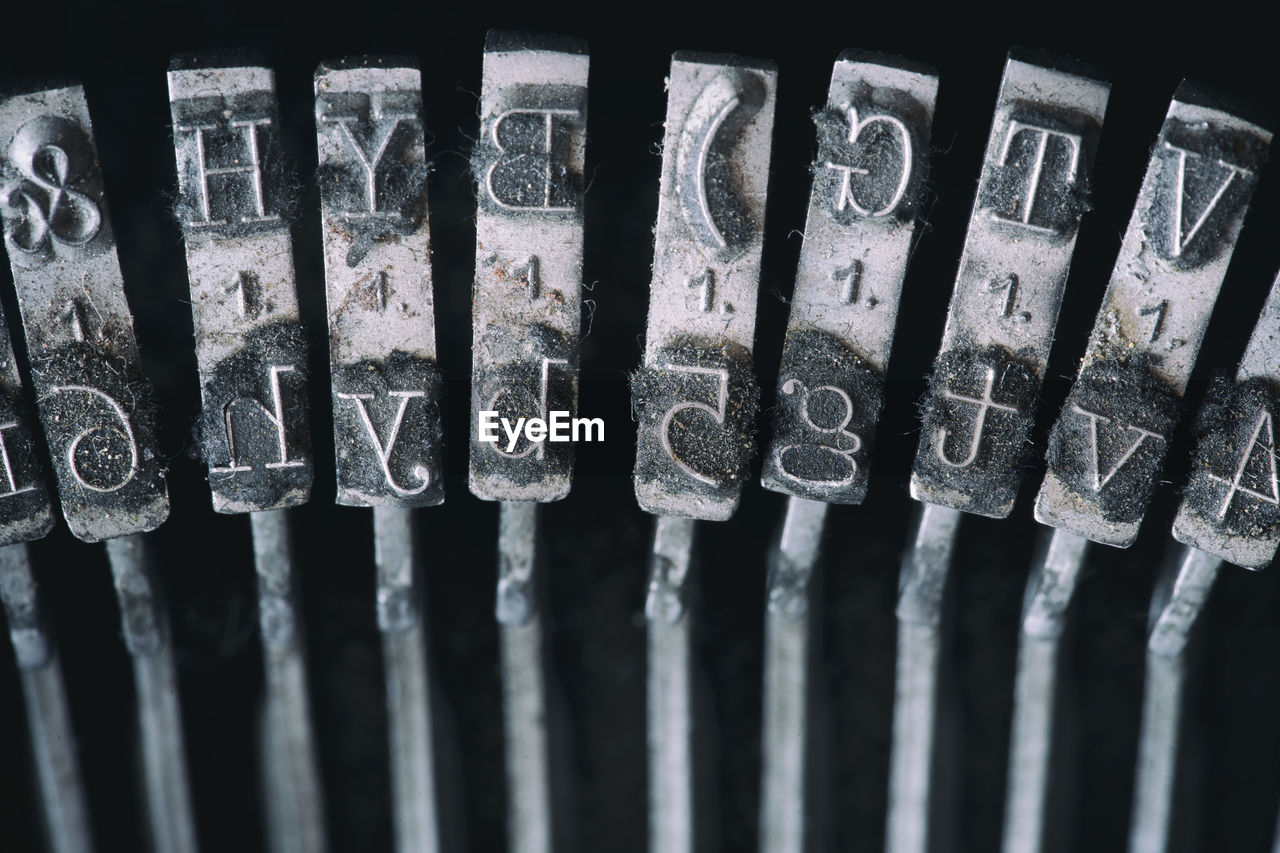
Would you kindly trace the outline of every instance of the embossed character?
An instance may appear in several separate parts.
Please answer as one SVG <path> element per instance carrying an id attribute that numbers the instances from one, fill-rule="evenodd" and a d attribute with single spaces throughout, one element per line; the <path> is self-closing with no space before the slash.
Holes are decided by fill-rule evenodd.
<path id="1" fill-rule="evenodd" d="M 96 167 L 88 137 L 78 124 L 62 117 L 42 116 L 25 123 L 16 133 L 9 147 L 8 158 L 19 174 L 0 186 L 0 210 L 5 222 L 5 242 L 15 260 L 14 252 L 30 255 L 48 255 L 55 246 L 85 246 L 97 236 L 103 224 L 102 210 L 91 194 L 91 185 L 96 182 Z"/>

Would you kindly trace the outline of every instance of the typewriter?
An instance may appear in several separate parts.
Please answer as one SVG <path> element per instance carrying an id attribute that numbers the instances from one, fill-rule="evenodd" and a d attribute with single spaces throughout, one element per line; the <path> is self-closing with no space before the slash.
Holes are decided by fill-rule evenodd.
<path id="1" fill-rule="evenodd" d="M 93 146 L 136 346 L 134 367 L 154 387 L 151 466 L 165 481 L 167 518 L 104 547 L 73 536 L 58 472 L 83 472 L 42 420 L 58 380 L 42 385 L 37 314 L 93 339 L 97 304 L 35 311 L 22 284 L 43 275 L 30 264 L 0 275 L 31 447 L 4 460 L 0 488 L 38 461 L 57 524 L 25 547 L 40 609 L 8 609 L 15 652 L 0 655 L 0 849 L 7 851 L 722 850 L 801 851 L 1278 850 L 1280 581 L 1200 554 L 1170 535 L 1198 466 L 1197 413 L 1239 366 L 1279 269 L 1275 178 L 1240 133 L 1209 153 L 1167 130 L 1171 98 L 1192 105 L 1191 136 L 1207 110 L 1265 129 L 1275 101 L 1266 39 L 1248 17 L 1151 11 L 1151 29 L 1130 32 L 1064 6 L 1001 19 L 977 10 L 798 10 L 795 15 L 654 10 L 627 23 L 523 8 L 234 8 L 80 4 L 51 24 L 8 22 L 0 75 L 5 98 L 81 84 L 92 133 L 58 149 Z M 421 69 L 420 106 L 381 98 L 378 115 L 421 109 L 415 179 L 425 181 L 428 214 L 397 235 L 430 234 L 429 301 L 440 413 L 430 495 L 401 513 L 372 511 L 343 473 L 335 417 L 360 434 L 359 413 L 396 414 L 336 401 L 327 293 L 334 183 L 333 159 L 348 106 L 366 123 L 374 108 L 359 85 L 319 106 L 315 72 L 360 55 L 386 58 L 372 67 Z M 540 128 L 575 134 L 574 184 L 542 183 L 543 226 L 581 252 L 581 291 L 557 317 L 580 312 L 575 411 L 603 422 L 606 440 L 577 442 L 569 479 L 554 454 L 501 457 L 546 462 L 546 503 L 477 484 L 474 402 L 488 322 L 472 288 L 494 274 L 476 233 L 505 240 L 503 193 L 487 170 L 505 140 L 492 126 L 521 87 L 547 81 L 542 66 L 489 76 L 493 55 L 531 52 L 585 58 L 561 67 Z M 1037 508 L 1057 421 L 1081 401 L 1078 377 L 1152 164 L 1176 177 L 1179 156 L 1191 157 L 1192 207 L 1175 213 L 1174 256 L 1210 235 L 1215 279 L 1190 260 L 1170 304 L 1130 305 L 1144 324 L 1187 306 L 1208 324 L 1202 342 L 1163 351 L 1186 362 L 1143 520 L 1126 547 L 1090 544 Z M 963 258 L 979 257 L 975 228 L 987 167 L 1041 158 L 1040 172 L 1080 190 L 1036 259 L 1066 265 L 1056 320 L 1037 333 L 1025 428 L 998 508 L 956 513 L 938 490 L 965 489 L 962 443 L 927 448 L 942 408 L 985 389 L 937 382 Z M 836 491 L 768 489 L 779 416 L 796 410 L 799 377 L 821 422 L 819 384 L 791 370 L 787 330 L 804 304 L 796 283 L 823 230 L 807 220 L 815 185 L 832 189 L 839 228 L 878 228 L 898 186 L 863 184 L 865 162 L 826 155 L 857 149 L 858 128 L 909 180 L 910 215 L 897 216 L 901 301 L 878 339 L 886 349 L 861 502 L 825 501 Z M 244 316 L 281 307 L 304 331 L 284 344 L 307 380 L 276 374 L 287 394 L 306 390 L 311 490 L 219 498 L 203 397 L 213 316 L 192 315 L 202 268 L 252 239 L 291 249 L 292 276 L 258 265 L 217 298 Z M 756 441 L 728 487 L 682 468 L 700 509 L 687 512 L 636 493 L 637 438 L 668 429 L 632 399 L 658 335 L 654 267 L 692 250 L 681 240 L 715 244 L 718 280 L 733 296 L 681 268 L 678 305 L 718 344 L 746 342 L 760 405 L 741 422 Z M 174 112 L 174 71 L 253 66 L 273 71 L 279 185 L 267 183 L 260 219 L 279 201 L 280 221 L 228 235 L 213 228 L 232 186 L 252 205 L 244 159 L 204 161 L 205 210 L 190 180 L 200 114 Z M 850 46 L 884 53 L 845 57 L 938 82 L 904 114 L 889 100 L 829 102 L 834 64 Z M 1006 92 L 1011 58 L 1093 85 L 1093 125 L 1054 114 L 1046 132 L 1025 134 L 1053 86 Z M 710 158 L 756 157 L 725 198 L 677 185 L 697 146 L 667 135 L 702 121 Z M 54 219 L 48 192 L 82 191 L 71 165 L 34 146 L 31 167 L 47 184 L 30 194 L 65 244 L 98 239 L 90 214 Z M 1021 335 L 1040 321 L 1017 324 L 1035 282 L 1031 273 L 984 284 L 998 327 Z M 1257 422 L 1233 446 L 1249 476 L 1222 475 L 1265 497 L 1275 438 Z M 527 291 L 554 280 L 548 245 L 531 243 L 505 272 Z M 1079 477 L 1102 481 L 1155 442 L 1128 430 Z M 709 434 L 732 418 L 704 388 L 680 417 Z M 834 309 L 868 303 L 849 272 L 820 280 Z M 992 201 L 1004 219 L 1040 224 L 1035 191 Z M 391 504 L 424 483 L 412 466 L 387 474 Z M 581 38 L 576 41 L 485 42 L 491 28 Z M 63 694 L 36 678 L 42 647 L 54 651 Z M 989 426 L 1012 420 L 997 384 L 985 391 Z M 241 49 L 242 55 L 170 64 L 175 51 Z M 518 311 L 502 345 L 539 346 Z M 76 771 L 49 781 L 41 737 Z M 1200 213 L 1236 203 L 1238 235 Z M 39 245 L 30 228 L 5 244 L 10 261 Z M 373 317 L 388 299 L 372 279 L 359 298 Z M 288 284 L 254 309 L 255 287 L 275 276 Z M 1045 584 L 1046 567 L 1065 566 L 1069 592 Z M 363 123 L 350 139 L 372 153 L 380 138 Z M 748 142 L 717 150 L 718 121 Z M 396 241 L 381 233 L 360 248 L 374 259 Z M 6 170 L 6 219 L 24 212 Z M 679 521 L 717 502 L 727 520 Z M 10 170 L 14 138 L 31 112 L 0 143 Z M 268 576 L 281 559 L 292 569 L 281 588 Z M 944 465 L 921 480 L 920 452 Z M 198 97 L 232 97 L 225 79 Z M 257 398 L 275 415 L 269 378 Z M 546 118 L 577 110 L 585 126 Z M 365 340 L 369 353 L 407 343 Z"/>

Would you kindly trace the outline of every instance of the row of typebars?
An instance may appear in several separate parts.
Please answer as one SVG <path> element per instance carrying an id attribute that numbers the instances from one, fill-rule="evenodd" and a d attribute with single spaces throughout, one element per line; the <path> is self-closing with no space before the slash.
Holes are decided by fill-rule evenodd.
<path id="1" fill-rule="evenodd" d="M 772 63 L 680 51 L 671 62 L 650 304 L 642 363 L 632 377 L 636 499 L 656 520 L 646 603 L 650 851 L 706 850 L 698 830 L 689 588 L 697 520 L 729 520 L 758 452 L 764 487 L 790 496 L 768 567 L 759 848 L 774 853 L 812 849 L 809 688 L 811 583 L 828 505 L 863 501 L 888 360 L 921 201 L 938 79 L 928 66 L 854 51 L 835 62 L 827 104 L 815 113 L 818 152 L 770 428 L 756 430 L 761 395 L 751 364 L 777 74 Z M 197 849 L 172 651 L 147 552 L 147 533 L 164 523 L 170 509 L 151 393 L 141 368 L 83 91 L 77 85 L 12 92 L 0 100 L 0 209 L 29 362 L 19 371 L 6 323 L 0 323 L 0 588 L 21 678 L 48 850 L 94 850 L 56 647 L 43 615 L 25 548 L 55 525 L 54 492 L 72 534 L 107 549 L 135 676 L 146 823 L 152 850 L 179 853 Z M 1006 64 L 941 344 L 925 397 L 910 490 L 921 511 L 902 563 L 886 849 L 898 853 L 945 849 L 933 818 L 941 617 L 952 546 L 964 512 L 1004 519 L 1014 505 L 1109 94 L 1107 82 L 1067 60 L 1014 51 Z M 268 848 L 275 853 L 327 850 L 286 511 L 308 500 L 313 477 L 307 418 L 308 385 L 289 227 L 297 213 L 280 141 L 272 70 L 199 55 L 175 59 L 168 74 L 178 191 L 174 209 L 185 243 L 202 403 L 199 437 L 215 511 L 251 516 L 265 678 L 263 768 Z M 1163 465 L 1188 381 L 1271 138 L 1268 130 L 1202 87 L 1182 84 L 1159 131 L 1079 373 L 1052 429 L 1034 518 L 1051 530 L 1032 570 L 1021 620 L 1003 838 L 1008 853 L 1046 850 L 1059 640 L 1091 542 L 1122 548 L 1134 542 Z M 479 131 L 470 161 L 477 195 L 469 486 L 475 497 L 500 502 L 496 612 L 500 633 L 510 851 L 565 850 L 550 747 L 534 508 L 570 492 L 574 445 L 526 432 L 482 441 L 481 412 L 514 421 L 577 412 L 588 53 L 576 40 L 492 32 L 485 45 Z M 395 850 L 442 850 L 440 787 L 410 510 L 443 501 L 441 433 L 420 73 L 413 65 L 361 58 L 322 65 L 314 81 L 338 503 L 373 509 L 378 619 L 385 661 Z M 1187 639 L 1223 561 L 1256 570 L 1270 562 L 1280 538 L 1273 414 L 1280 371 L 1280 288 L 1268 298 L 1234 378 L 1215 381 L 1198 408 L 1194 456 L 1172 532 L 1180 547 L 1158 586 L 1149 624 L 1144 705 L 1128 849 L 1148 853 L 1169 848 Z"/>

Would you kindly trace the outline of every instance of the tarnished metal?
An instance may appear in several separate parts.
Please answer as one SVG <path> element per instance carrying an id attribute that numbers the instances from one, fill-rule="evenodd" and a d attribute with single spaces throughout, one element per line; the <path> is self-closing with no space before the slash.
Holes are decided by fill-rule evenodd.
<path id="1" fill-rule="evenodd" d="M 442 849 L 442 820 L 435 744 L 432 735 L 435 715 L 425 625 L 422 618 L 422 592 L 418 576 L 419 551 L 413 535 L 411 510 L 394 507 L 375 507 L 374 514 L 375 559 L 377 566 L 378 623 L 382 633 L 382 649 L 386 680 L 391 774 L 394 806 L 394 833 L 397 851 L 434 851 Z"/>
<path id="2" fill-rule="evenodd" d="M 778 380 L 772 439 L 765 455 L 762 485 L 791 495 L 778 539 L 770 554 L 765 636 L 760 850 L 780 852 L 810 850 L 815 797 L 809 789 L 812 741 L 810 696 L 813 632 L 810 608 L 827 503 L 857 504 L 865 497 L 876 424 L 883 402 L 883 386 L 927 166 L 928 142 L 938 83 L 934 70 L 894 57 L 848 51 L 835 62 L 826 107 L 815 115 L 819 143 L 807 220 Z"/>
<path id="3" fill-rule="evenodd" d="M 270 69 L 252 66 L 223 66 L 197 55 L 175 58 L 168 76 L 178 178 L 177 216 L 184 237 L 203 406 L 200 431 L 215 512 L 234 513 L 274 510 L 303 503 L 308 499 L 313 475 L 307 417 L 307 353 L 299 317 L 289 223 L 293 200 L 280 143 L 274 77 Z"/>
<path id="4" fill-rule="evenodd" d="M 485 43 L 479 141 L 471 161 L 477 188 L 476 274 L 473 292 L 473 348 L 470 441 L 470 490 L 481 499 L 500 500 L 496 616 L 500 626 L 510 849 L 524 853 L 547 853 L 563 845 L 564 819 L 559 812 L 561 777 L 552 771 L 553 751 L 551 731 L 558 725 L 548 704 L 548 679 L 536 573 L 538 560 L 536 503 L 565 498 L 572 484 L 573 444 L 524 436 L 511 443 L 498 431 L 498 441 L 484 441 L 480 425 L 486 412 L 515 426 L 532 417 L 548 421 L 556 411 L 576 417 L 580 327 L 588 58 L 585 42 L 556 36 L 490 31 Z"/>
<path id="5" fill-rule="evenodd" d="M 77 85 L 12 95 L 0 101 L 0 212 L 26 339 L 39 414 L 51 455 L 63 513 L 74 536 L 93 542 L 156 528 L 169 516 L 163 460 L 155 443 L 155 411 L 151 388 L 143 373 L 106 204 L 88 110 L 82 88 Z M 5 510 L 9 527 L 26 515 L 28 531 L 44 525 L 38 492 L 28 490 L 20 502 L 26 510 Z M 30 454 L 10 455 L 1 487 L 27 488 L 16 480 L 24 466 L 30 475 Z M 17 427 L 0 427 L 7 449 L 16 450 L 22 441 Z"/>
<path id="6" fill-rule="evenodd" d="M 55 521 L 53 504 L 34 450 L 31 412 L 23 398 L 23 389 L 4 311 L 0 307 L 0 547 L 40 539 L 53 528 Z"/>
<path id="7" fill-rule="evenodd" d="M 935 772 L 938 736 L 940 659 L 943 644 L 942 609 L 950 571 L 951 555 L 961 515 L 959 510 L 926 503 L 920 507 L 915 533 L 901 566 L 896 614 L 898 623 L 892 743 L 885 853 L 929 853 L 940 828 L 936 825 L 939 791 Z"/>
<path id="8" fill-rule="evenodd" d="M 887 849 L 896 853 L 926 853 L 946 841 L 940 804 L 948 795 L 937 776 L 943 604 L 959 510 L 1003 519 L 1012 510 L 1080 222 L 1088 202 L 1089 176 L 1110 89 L 1092 72 L 1064 59 L 1014 50 L 1006 64 L 940 350 L 924 404 L 923 427 L 911 479 L 911 496 L 926 503 L 916 538 L 903 563 L 898 607 L 899 635 Z"/>
<path id="9" fill-rule="evenodd" d="M 322 65 L 315 74 L 316 111 L 338 488 L 337 503 L 373 507 L 378 623 L 381 630 L 386 685 L 395 844 L 398 851 L 435 851 L 441 848 L 431 689 L 411 508 L 443 502 L 442 379 L 437 365 L 426 187 L 427 172 L 419 69 L 404 62 L 366 56 Z"/>
<path id="10" fill-rule="evenodd" d="M 425 153 L 420 73 L 416 67 L 363 57 L 320 66 L 315 75 L 316 115 L 334 419 L 339 504 L 366 506 L 424 506 L 444 501 L 441 410 L 442 379 L 437 367 L 426 186 L 428 167 Z"/>
<path id="11" fill-rule="evenodd" d="M 1129 853 L 1165 853 L 1170 849 L 1175 803 L 1174 790 L 1178 772 L 1180 740 L 1188 665 L 1186 652 L 1195 624 L 1206 603 L 1222 562 L 1221 558 L 1195 548 L 1176 545 L 1167 556 L 1151 602 L 1142 713 L 1129 840 Z"/>
<path id="12" fill-rule="evenodd" d="M 710 784 L 697 761 L 694 740 L 698 709 L 693 664 L 693 634 L 696 614 L 692 594 L 696 521 L 687 518 L 657 517 L 655 524 L 645 608 L 647 627 L 647 714 L 649 849 L 652 853 L 695 853 L 699 848 L 704 818 L 698 809 L 699 785 Z"/>
<path id="13" fill-rule="evenodd" d="M 144 375 L 126 299 L 83 90 L 78 85 L 14 95 L 0 102 L 0 138 L 7 146 L 0 155 L 5 243 L 13 270 L 41 423 L 51 456 L 64 516 L 73 534 L 86 541 L 107 541 L 125 638 L 133 663 L 148 830 L 156 850 L 179 853 L 197 849 L 172 654 L 164 612 L 139 534 L 163 523 L 169 511 L 164 465 L 155 443 L 155 409 L 151 389 Z M 37 532 L 43 525 L 35 482 L 20 486 L 17 477 L 36 474 L 30 448 L 15 458 L 6 439 L 21 440 L 14 409 L 14 425 L 0 430 L 5 439 L 4 476 L 24 508 L 7 516 L 6 532 Z M 46 725 L 68 729 L 56 706 L 64 703 L 54 671 L 32 684 L 50 716 Z M 11 406 L 15 390 L 11 349 L 3 353 L 9 362 L 4 391 Z M 62 745 L 41 759 L 66 764 Z M 66 831 L 77 835 L 74 813 Z"/>
<path id="14" fill-rule="evenodd" d="M 51 853 L 90 853 L 93 849 L 88 810 L 77 755 L 77 741 L 72 727 L 63 676 L 52 632 L 46 627 L 25 543 L 0 546 L 0 600 L 7 617 L 8 627 L 22 685 L 45 834 Z"/>
<path id="15" fill-rule="evenodd" d="M 197 55 L 174 58 L 168 77 L 179 190 L 176 212 L 185 242 L 202 398 L 201 437 L 215 512 L 251 514 L 265 674 L 265 698 L 261 744 L 269 842 L 274 853 L 316 853 L 327 848 L 310 715 L 304 651 L 294 591 L 296 580 L 285 508 L 305 502 L 311 493 L 312 465 L 307 417 L 306 348 L 299 316 L 289 224 L 293 201 L 282 156 L 273 71 L 260 66 L 227 64 Z"/>
<path id="16" fill-rule="evenodd" d="M 124 637 L 132 659 L 137 707 L 142 770 L 151 841 L 155 850 L 165 853 L 194 853 L 197 849 L 195 824 L 184 749 L 184 735 L 171 638 L 145 536 L 133 535 L 108 540 L 106 547 L 121 615 Z"/>
<path id="17" fill-rule="evenodd" d="M 1177 540 L 1249 569 L 1262 569 L 1271 562 L 1280 543 L 1280 487 L 1277 482 L 1275 415 L 1280 374 L 1280 279 L 1276 279 L 1241 360 L 1234 382 L 1219 379 L 1210 389 L 1200 410 L 1195 428 L 1197 445 L 1183 499 L 1173 526 L 1173 536 Z"/>
<path id="18" fill-rule="evenodd" d="M 1159 474 L 1182 398 L 1271 139 L 1271 132 L 1220 106 L 1216 96 L 1186 82 L 1178 88 L 1153 149 L 1149 165 L 1075 384 L 1050 435 L 1047 472 L 1035 504 L 1035 519 L 1103 544 L 1126 547 L 1134 541 Z"/>
<path id="19" fill-rule="evenodd" d="M 311 718 L 304 648 L 288 513 L 284 511 L 251 513 L 255 567 L 258 581 L 258 615 L 263 648 L 265 694 L 260 743 L 269 848 L 274 853 L 323 853 L 328 847 L 325 835 L 324 807 Z"/>
<path id="20" fill-rule="evenodd" d="M 565 782 L 554 773 L 548 701 L 548 678 L 545 661 L 543 622 L 537 606 L 537 504 L 532 502 L 501 502 L 499 516 L 499 572 L 497 613 L 501 646 L 504 729 L 508 794 L 508 849 L 514 853 L 551 853 L 562 848 L 565 828 L 558 804 L 558 787 Z"/>
<path id="21" fill-rule="evenodd" d="M 1056 530 L 1044 532 L 1043 549 L 1028 578 L 1019 635 L 1005 801 L 1003 853 L 1040 853 L 1045 850 L 1068 850 L 1070 845 L 1050 837 L 1051 777 L 1055 763 L 1057 705 L 1061 643 L 1069 611 L 1088 549 L 1088 540 L 1065 531 Z"/>
<path id="22" fill-rule="evenodd" d="M 1035 404 L 1043 379 L 1082 214 L 1088 208 L 1089 178 L 1109 94 L 1109 85 L 1082 73 L 1060 70 L 1060 62 L 1013 52 L 1006 65 L 942 341 L 924 407 L 921 439 L 910 479 L 913 498 L 999 519 L 1011 513 L 1025 463 Z"/>
<path id="23" fill-rule="evenodd" d="M 518 418 L 547 418 L 551 411 L 565 411 L 576 417 L 581 300 L 588 59 L 586 44 L 573 39 L 492 31 L 487 37 L 484 55 L 479 142 L 473 154 L 472 167 L 478 189 L 476 271 L 473 299 L 473 363 L 471 411 L 470 490 L 482 499 L 554 501 L 567 496 L 572 480 L 573 442 L 532 441 L 522 437 L 512 447 L 498 430 L 499 441 L 480 441 L 480 412 L 491 411 L 515 424 Z"/>
<path id="24" fill-rule="evenodd" d="M 1162 462 L 1167 441 L 1243 218 L 1255 173 L 1261 165 L 1269 135 L 1252 124 L 1213 107 L 1207 94 L 1185 83 L 1178 89 L 1157 143 L 1076 383 L 1050 438 L 1049 470 L 1036 501 L 1036 519 L 1055 527 L 1044 563 L 1031 576 L 1019 650 L 1004 833 L 1005 853 L 1041 851 L 1048 846 L 1049 775 L 1054 762 L 1057 670 L 1061 625 L 1069 608 L 1086 552 L 1083 538 L 1124 547 L 1134 540 Z M 1168 686 L 1165 661 L 1150 664 L 1147 683 L 1153 692 Z"/>
<path id="25" fill-rule="evenodd" d="M 760 392 L 751 368 L 777 73 L 772 63 L 677 51 L 670 70 L 652 284 L 643 364 L 632 379 L 633 410 L 639 427 L 634 489 L 641 507 L 654 514 L 723 521 L 735 512 L 754 449 L 754 430 Z"/>
<path id="26" fill-rule="evenodd" d="M 762 484 L 767 488 L 801 498 L 855 504 L 864 499 L 876 424 L 883 400 L 882 385 L 898 315 L 899 303 L 927 168 L 930 131 L 938 84 L 935 72 L 899 59 L 848 51 L 835 63 L 826 107 L 815 115 L 819 143 L 808 213 L 778 380 L 772 439 L 765 455 Z"/>
<path id="27" fill-rule="evenodd" d="M 762 780 L 760 810 L 760 851 L 805 853 L 813 836 L 812 819 L 817 793 L 809 789 L 810 761 L 813 743 L 810 673 L 814 632 L 810 614 L 814 584 L 828 504 L 794 497 L 789 500 L 775 547 L 770 551 L 765 628 L 764 691 L 762 735 Z"/>

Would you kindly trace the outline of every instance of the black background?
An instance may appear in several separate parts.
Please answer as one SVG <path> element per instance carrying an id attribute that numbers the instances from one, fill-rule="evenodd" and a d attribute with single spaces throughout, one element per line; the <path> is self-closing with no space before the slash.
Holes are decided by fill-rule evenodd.
<path id="1" fill-rule="evenodd" d="M 1185 75 L 1276 109 L 1274 53 L 1264 23 L 1215 6 L 1188 15 L 1151 5 L 1134 17 L 1059 3 L 1031 7 L 930 9 L 909 4 L 845 4 L 838 11 L 797 4 L 716 11 L 619 3 L 572 11 L 560 6 L 367 2 L 340 7 L 300 4 L 8 2 L 0 22 L 0 84 L 46 75 L 73 75 L 85 82 L 127 286 L 148 370 L 163 402 L 163 446 L 172 457 L 172 518 L 153 538 L 171 612 L 199 831 L 204 850 L 262 850 L 262 821 L 253 744 L 261 676 L 247 520 L 212 514 L 203 467 L 189 455 L 198 397 L 181 239 L 168 211 L 175 185 L 164 73 L 171 53 L 202 48 L 256 47 L 276 69 L 285 136 L 306 188 L 296 231 L 298 285 L 312 340 L 316 486 L 311 503 L 295 513 L 317 731 L 334 851 L 388 850 L 390 844 L 384 716 L 368 510 L 334 508 L 317 201 L 311 75 L 318 61 L 365 52 L 419 57 L 428 127 L 440 364 L 450 382 L 448 502 L 419 514 L 434 657 L 456 760 L 445 782 L 469 850 L 502 850 L 505 828 L 497 638 L 492 616 L 496 509 L 469 496 L 464 478 L 474 204 L 465 162 L 476 123 L 483 31 L 492 26 L 583 35 L 591 44 L 586 271 L 593 307 L 583 348 L 582 413 L 606 418 L 608 441 L 581 447 L 573 495 L 543 511 L 553 660 L 571 722 L 575 826 L 581 851 L 645 849 L 643 590 L 650 519 L 635 507 L 629 477 L 633 446 L 624 375 L 639 363 L 651 258 L 667 65 L 673 49 L 731 51 L 778 61 L 780 81 L 758 332 L 757 375 L 772 390 L 805 209 L 814 144 L 809 108 L 824 102 L 833 58 L 846 46 L 885 50 L 937 65 L 941 76 L 926 224 L 909 274 L 868 505 L 831 511 L 821 615 L 832 816 L 822 833 L 842 850 L 882 847 L 891 706 L 897 561 L 911 521 L 905 476 L 917 441 L 915 404 L 939 338 L 1005 53 L 1013 43 L 1047 47 L 1109 69 L 1115 86 L 1094 172 L 1095 206 L 1082 225 L 1040 421 L 1056 413 L 1084 344 L 1169 96 Z M 1189 850 L 1269 850 L 1280 792 L 1279 589 L 1274 575 L 1226 568 L 1204 620 L 1204 674 L 1194 689 L 1190 716 L 1204 745 L 1179 809 Z M 1185 468 L 1186 442 L 1175 445 L 1162 491 L 1133 550 L 1095 549 L 1080 595 L 1071 666 L 1078 731 L 1078 795 L 1067 807 L 1078 850 L 1124 848 L 1140 705 L 1146 606 Z M 957 552 L 954 720 L 959 734 L 959 847 L 982 853 L 998 849 L 1018 612 L 1036 530 L 1029 514 L 1040 468 L 1031 471 L 1010 521 L 966 520 Z M 715 754 L 713 822 L 724 850 L 754 848 L 758 794 L 764 553 L 784 500 L 751 484 L 732 523 L 702 526 L 704 630 L 699 651 L 713 699 L 712 722 L 700 734 Z M 31 550 L 61 648 L 100 849 L 142 850 L 130 669 L 102 548 L 76 543 L 62 527 Z M 1273 244 L 1280 198 L 1273 169 L 1263 175 L 1189 394 L 1197 400 L 1205 376 L 1234 365 L 1280 259 Z M 0 653 L 0 851 L 40 849 L 18 678 L 8 652 Z"/>

